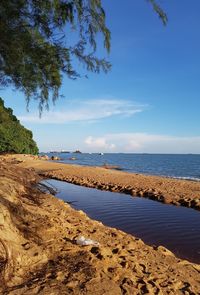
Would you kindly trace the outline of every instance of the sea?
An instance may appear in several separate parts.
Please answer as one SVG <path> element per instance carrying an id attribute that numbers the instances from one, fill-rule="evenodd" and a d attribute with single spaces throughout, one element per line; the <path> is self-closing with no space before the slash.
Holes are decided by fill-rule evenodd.
<path id="1" fill-rule="evenodd" d="M 57 156 L 60 158 L 60 162 L 69 164 L 73 164 L 91 166 L 103 166 L 104 164 L 118 166 L 119 169 L 130 173 L 135 173 L 153 175 L 163 176 L 173 178 L 183 179 L 187 180 L 200 181 L 200 154 L 145 154 L 109 153 L 68 153 L 54 153 L 46 153 L 49 157 L 53 156 Z"/>

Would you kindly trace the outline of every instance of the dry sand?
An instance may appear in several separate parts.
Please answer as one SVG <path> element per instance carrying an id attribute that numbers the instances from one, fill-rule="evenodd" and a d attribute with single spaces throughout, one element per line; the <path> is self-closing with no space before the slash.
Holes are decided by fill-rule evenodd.
<path id="1" fill-rule="evenodd" d="M 110 175 L 120 182 L 116 184 L 124 186 L 125 179 L 131 177 L 126 174 L 122 176 L 115 171 L 109 171 L 98 168 L 82 168 L 68 165 L 65 171 L 60 164 L 30 160 L 29 156 L 23 163 L 19 157 L 17 161 L 14 157 L 0 160 L 0 294 L 24 295 L 43 294 L 53 295 L 60 294 L 116 295 L 120 294 L 200 294 L 200 265 L 176 258 L 172 253 L 162 246 L 155 248 L 145 245 L 141 240 L 115 229 L 107 227 L 98 222 L 91 220 L 81 211 L 74 210 L 67 204 L 51 195 L 42 193 L 35 185 L 39 179 L 38 172 L 44 174 L 47 169 L 51 173 L 66 173 L 65 177 L 90 180 L 96 178 L 92 171 L 96 169 L 97 182 L 111 181 L 107 176 Z M 84 236 L 100 242 L 99 247 L 93 246 L 80 246 L 75 243 L 75 239 L 80 236 Z M 19 166 L 30 167 L 26 169 Z"/>

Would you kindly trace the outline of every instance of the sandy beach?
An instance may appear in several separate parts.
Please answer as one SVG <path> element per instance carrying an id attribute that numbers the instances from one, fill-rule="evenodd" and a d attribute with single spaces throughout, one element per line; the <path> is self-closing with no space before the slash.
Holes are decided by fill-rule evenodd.
<path id="1" fill-rule="evenodd" d="M 0 293 L 16 295 L 21 294 L 98 294 L 114 294 L 199 294 L 200 286 L 200 266 L 178 258 L 163 246 L 153 247 L 144 244 L 141 240 L 116 229 L 107 227 L 99 222 L 89 219 L 85 213 L 72 209 L 69 205 L 49 194 L 42 192 L 36 185 L 42 176 L 57 178 L 74 183 L 116 191 L 128 189 L 127 185 L 141 191 L 150 190 L 155 190 L 164 197 L 166 203 L 170 202 L 171 198 L 175 197 L 178 205 L 181 199 L 199 199 L 200 185 L 192 182 L 178 181 L 156 177 L 151 177 L 139 175 L 132 175 L 116 171 L 112 171 L 101 168 L 82 167 L 62 164 L 35 159 L 35 157 L 19 155 L 21 156 L 3 157 L 0 161 L 0 233 L 0 263 L 1 267 L 0 282 Z M 82 246 L 77 244 L 75 240 L 81 236 L 97 241 L 99 245 Z M 113 189 L 109 188 L 114 184 Z"/>
<path id="2" fill-rule="evenodd" d="M 76 0 L 26 1 L 4 1 L 0 2 L 0 295 L 200 295 L 200 177 L 199 78 L 200 60 L 199 55 L 200 1 L 164 1 L 160 0 L 126 1 Z"/>
<path id="3" fill-rule="evenodd" d="M 25 168 L 32 168 L 43 177 L 56 179 L 79 185 L 115 192 L 120 192 L 136 196 L 143 197 L 169 204 L 188 207 L 195 209 L 200 210 L 200 182 L 184 180 L 172 179 L 163 177 L 129 173 L 125 172 L 97 167 L 93 167 L 74 165 L 64 164 L 51 161 L 42 160 L 32 156 L 16 155 L 18 156 L 8 156 L 6 160 L 14 163 L 18 161 L 18 165 Z"/>

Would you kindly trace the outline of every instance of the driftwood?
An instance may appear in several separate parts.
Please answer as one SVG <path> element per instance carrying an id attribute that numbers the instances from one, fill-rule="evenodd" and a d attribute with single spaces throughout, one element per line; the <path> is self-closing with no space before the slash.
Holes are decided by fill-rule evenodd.
<path id="1" fill-rule="evenodd" d="M 120 166 L 116 165 L 111 165 L 104 163 L 106 164 L 103 164 L 102 168 L 109 169 L 119 170 L 123 170 Z"/>
<path id="2" fill-rule="evenodd" d="M 46 192 L 44 193 L 48 192 L 53 195 L 56 195 L 58 192 L 57 188 L 55 186 L 51 185 L 46 181 L 47 184 L 46 184 L 43 182 L 38 183 L 37 185 L 38 189 L 42 192 Z"/>

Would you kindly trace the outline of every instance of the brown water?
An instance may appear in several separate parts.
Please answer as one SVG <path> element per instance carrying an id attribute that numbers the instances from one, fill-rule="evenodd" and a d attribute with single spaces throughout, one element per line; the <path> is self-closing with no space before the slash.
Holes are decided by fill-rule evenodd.
<path id="1" fill-rule="evenodd" d="M 68 202 L 72 202 L 71 205 L 76 209 L 85 211 L 90 218 L 103 222 L 106 225 L 117 228 L 142 239 L 146 243 L 152 245 L 162 245 L 166 247 L 179 257 L 196 263 L 200 263 L 200 212 L 193 209 L 164 204 L 154 201 L 142 198 L 129 196 L 125 194 L 108 192 L 79 186 L 56 180 L 47 180 L 48 184 L 55 186 L 58 190 L 56 196 Z"/>

